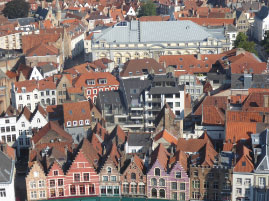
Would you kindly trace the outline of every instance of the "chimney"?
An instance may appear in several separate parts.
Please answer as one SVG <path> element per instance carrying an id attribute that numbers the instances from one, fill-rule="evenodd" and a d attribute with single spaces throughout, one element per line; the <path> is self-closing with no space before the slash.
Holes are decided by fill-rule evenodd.
<path id="1" fill-rule="evenodd" d="M 43 10 L 45 7 L 45 0 L 42 0 L 41 2 L 41 6 Z"/>
<path id="2" fill-rule="evenodd" d="M 201 60 L 201 54 L 199 53 L 198 52 L 196 56 L 197 60 Z"/>
<path id="3" fill-rule="evenodd" d="M 245 50 L 242 48 L 237 48 L 236 51 L 236 56 L 240 55 L 241 54 L 245 54 Z"/>

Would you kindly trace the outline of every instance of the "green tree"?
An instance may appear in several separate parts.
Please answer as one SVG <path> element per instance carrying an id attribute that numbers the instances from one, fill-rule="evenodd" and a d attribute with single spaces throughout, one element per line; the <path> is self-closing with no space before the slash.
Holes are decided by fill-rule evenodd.
<path id="1" fill-rule="evenodd" d="M 257 51 L 255 50 L 255 46 L 256 46 L 255 42 L 251 41 L 249 41 L 247 36 L 244 33 L 240 32 L 237 36 L 235 41 L 234 44 L 235 48 L 242 48 L 249 52 L 255 53 L 257 56 Z"/>
<path id="2" fill-rule="evenodd" d="M 269 53 L 269 31 L 266 31 L 264 37 L 264 39 L 261 44 L 268 55 Z"/>
<path id="3" fill-rule="evenodd" d="M 25 0 L 13 0 L 9 2 L 4 6 L 3 12 L 4 16 L 10 18 L 8 19 L 20 18 L 27 17 L 30 7 L 29 3 L 24 1 Z"/>
<path id="4" fill-rule="evenodd" d="M 156 14 L 156 5 L 150 0 L 149 0 L 141 6 L 139 13 L 138 17 L 139 15 L 139 17 L 144 16 L 155 16 Z"/>

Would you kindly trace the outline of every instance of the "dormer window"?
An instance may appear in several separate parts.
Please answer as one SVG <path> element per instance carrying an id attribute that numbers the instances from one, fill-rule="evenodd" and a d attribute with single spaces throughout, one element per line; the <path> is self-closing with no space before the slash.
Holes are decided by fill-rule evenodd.
<path id="1" fill-rule="evenodd" d="M 26 88 L 24 87 L 22 87 L 22 93 L 26 93 Z"/>
<path id="2" fill-rule="evenodd" d="M 85 124 L 88 125 L 90 124 L 88 118 L 86 121 L 85 119 Z"/>
<path id="3" fill-rule="evenodd" d="M 95 85 L 95 80 L 93 79 L 89 80 L 86 80 L 87 85 Z"/>
<path id="4" fill-rule="evenodd" d="M 99 84 L 107 84 L 107 79 L 99 79 Z"/>
<path id="5" fill-rule="evenodd" d="M 79 123 L 79 125 L 83 125 L 83 120 L 80 120 Z"/>
<path id="6" fill-rule="evenodd" d="M 67 123 L 67 127 L 70 127 L 71 125 L 71 121 L 68 121 Z"/>
<path id="7" fill-rule="evenodd" d="M 73 126 L 77 126 L 77 121 L 73 121 Z"/>

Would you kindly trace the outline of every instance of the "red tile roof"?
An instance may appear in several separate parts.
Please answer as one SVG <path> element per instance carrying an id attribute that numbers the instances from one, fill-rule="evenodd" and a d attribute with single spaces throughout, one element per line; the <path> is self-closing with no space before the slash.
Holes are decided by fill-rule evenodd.
<path id="1" fill-rule="evenodd" d="M 256 133 L 256 122 L 238 122 L 228 121 L 230 122 L 226 122 L 226 137 L 225 141 L 231 141 L 232 143 L 237 142 L 243 139 L 247 139 L 246 140 L 250 139 L 251 135 L 251 134 Z"/>
<path id="2" fill-rule="evenodd" d="M 233 25 L 235 20 L 233 19 L 229 19 L 213 18 L 203 18 L 187 17 L 180 17 L 179 20 L 189 20 L 201 26 L 221 26 L 230 25 L 228 24 Z"/>
<path id="3" fill-rule="evenodd" d="M 157 141 L 162 138 L 163 139 L 169 143 L 172 144 L 176 145 L 177 143 L 177 141 L 178 139 L 167 131 L 168 130 L 162 130 L 162 131 L 155 135 L 154 140 L 155 141 Z"/>
<path id="4" fill-rule="evenodd" d="M 37 144 L 49 131 L 53 131 L 55 132 L 59 135 L 67 140 L 67 142 L 72 142 L 73 140 L 71 135 L 65 131 L 59 126 L 55 123 L 51 121 L 48 123 L 42 128 L 32 137 L 32 142 L 33 140 L 34 144 Z"/>
<path id="5" fill-rule="evenodd" d="M 170 17 L 171 16 L 143 16 L 137 19 L 140 21 L 169 21 Z"/>
<path id="6" fill-rule="evenodd" d="M 28 50 L 27 49 L 26 55 L 27 57 L 36 56 L 42 56 L 55 55 L 59 55 L 59 50 L 53 46 L 51 45 L 49 45 L 42 43 L 40 44 L 39 44 Z"/>
<path id="7" fill-rule="evenodd" d="M 179 162 L 181 164 L 185 171 L 189 170 L 187 168 L 188 163 L 187 160 L 188 158 L 185 152 L 183 151 L 178 150 L 178 151 L 175 152 L 174 156 L 170 159 L 169 164 L 176 164 L 174 163 Z"/>
<path id="8" fill-rule="evenodd" d="M 158 160 L 158 161 L 163 169 L 166 170 L 167 170 L 167 166 L 169 157 L 170 155 L 163 145 L 160 143 L 151 154 L 151 163 L 150 167 L 151 166 Z"/>
<path id="9" fill-rule="evenodd" d="M 252 172 L 254 169 L 254 165 L 252 161 L 252 159 L 250 155 L 251 150 L 247 148 L 247 147 L 243 145 L 239 145 L 238 147 L 237 145 L 237 150 L 239 151 L 239 155 L 235 166 L 234 167 L 233 171 L 236 172 Z"/>
<path id="10" fill-rule="evenodd" d="M 204 147 L 208 140 L 204 139 L 189 139 L 187 140 L 183 138 L 179 138 L 177 144 L 177 150 L 180 150 L 186 152 L 197 152 L 203 147 Z"/>

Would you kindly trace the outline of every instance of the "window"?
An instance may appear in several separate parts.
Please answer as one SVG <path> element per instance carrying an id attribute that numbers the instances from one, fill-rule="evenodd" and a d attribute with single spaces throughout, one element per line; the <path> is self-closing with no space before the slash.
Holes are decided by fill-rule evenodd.
<path id="1" fill-rule="evenodd" d="M 67 123 L 67 127 L 70 127 L 71 125 L 71 121 L 68 121 Z"/>
<path id="2" fill-rule="evenodd" d="M 185 198 L 185 193 L 184 192 L 180 192 L 180 195 L 179 200 L 183 201 L 187 200 Z"/>
<path id="3" fill-rule="evenodd" d="M 107 79 L 99 79 L 99 84 L 107 84 Z"/>
<path id="4" fill-rule="evenodd" d="M 129 184 L 123 184 L 123 193 L 124 193 L 128 194 L 129 192 Z"/>
<path id="5" fill-rule="evenodd" d="M 85 120 L 85 124 L 88 125 L 89 125 L 89 120 Z"/>
<path id="6" fill-rule="evenodd" d="M 93 94 L 97 94 L 97 90 L 95 88 L 93 91 Z"/>
<path id="7" fill-rule="evenodd" d="M 198 177 L 198 171 L 194 171 L 193 174 L 195 177 Z"/>
<path id="8" fill-rule="evenodd" d="M 64 189 L 63 188 L 59 188 L 58 191 L 59 193 L 59 197 L 63 197 L 64 195 Z"/>
<path id="9" fill-rule="evenodd" d="M 172 198 L 173 200 L 177 200 L 177 192 L 173 192 L 172 194 Z"/>
<path id="10" fill-rule="evenodd" d="M 64 88 L 66 88 L 66 84 L 64 82 L 63 87 Z"/>
<path id="11" fill-rule="evenodd" d="M 157 191 L 154 187 L 151 192 L 152 197 L 157 198 Z"/>
<path id="12" fill-rule="evenodd" d="M 50 91 L 48 90 L 46 90 L 46 95 L 50 95 Z"/>
<path id="13" fill-rule="evenodd" d="M 74 181 L 75 181 L 79 182 L 80 180 L 80 174 L 74 174 Z"/>
<path id="14" fill-rule="evenodd" d="M 56 194 L 55 189 L 50 189 L 50 197 L 56 197 Z"/>
<path id="15" fill-rule="evenodd" d="M 32 200 L 33 199 L 37 199 L 37 195 L 36 191 L 32 191 L 30 196 Z M 1 196 L 1 189 L 0 191 L 0 198 Z"/>
<path id="16" fill-rule="evenodd" d="M 135 173 L 131 173 L 131 179 L 136 180 L 136 174 Z"/>
<path id="17" fill-rule="evenodd" d="M 77 126 L 77 121 L 73 121 L 73 126 Z"/>
<path id="18" fill-rule="evenodd" d="M 58 175 L 58 171 L 56 170 L 57 171 L 53 171 L 53 175 L 56 176 Z"/>
<path id="19" fill-rule="evenodd" d="M 145 193 L 145 185 L 140 184 L 139 187 L 139 194 L 144 195 Z"/>
<path id="20" fill-rule="evenodd" d="M 56 99 L 54 98 L 52 98 L 52 105 L 55 105 L 56 103 Z"/>
<path id="21" fill-rule="evenodd" d="M 214 173 L 210 172 L 209 174 L 208 172 L 208 178 L 213 178 L 214 177 Z"/>
<path id="22" fill-rule="evenodd" d="M 165 186 L 165 181 L 162 177 L 159 181 L 159 185 L 161 186 Z"/>
<path id="23" fill-rule="evenodd" d="M 52 91 L 52 95 L 55 95 L 55 91 Z"/>
<path id="24" fill-rule="evenodd" d="M 151 181 L 151 185 L 153 186 L 157 186 L 157 179 L 156 178 L 152 178 Z"/>
<path id="25" fill-rule="evenodd" d="M 19 100 L 22 100 L 22 96 L 19 96 Z"/>
<path id="26" fill-rule="evenodd" d="M 180 190 L 185 190 L 185 183 L 180 183 Z"/>
<path id="27" fill-rule="evenodd" d="M 219 197 L 218 193 L 214 193 L 214 199 L 217 200 L 219 199 Z"/>
<path id="28" fill-rule="evenodd" d="M 246 188 L 245 191 L 245 196 L 250 196 L 250 188 Z"/>
<path id="29" fill-rule="evenodd" d="M 113 187 L 111 186 L 107 186 L 107 194 L 111 194 L 109 195 L 113 194 Z"/>
<path id="30" fill-rule="evenodd" d="M 137 194 L 137 184 L 131 184 L 131 193 L 133 194 Z"/>
<path id="31" fill-rule="evenodd" d="M 114 192 L 114 195 L 119 195 L 119 186 L 114 186 L 113 192 L 114 190 L 113 194 Z"/>
<path id="32" fill-rule="evenodd" d="M 93 78 L 92 80 L 87 80 L 86 83 L 87 81 L 87 85 L 95 85 L 95 80 Z"/>
<path id="33" fill-rule="evenodd" d="M 31 189 L 35 189 L 36 187 L 36 182 L 35 181 L 31 181 L 30 183 L 30 187 Z"/>
<path id="34" fill-rule="evenodd" d="M 116 177 L 117 176 L 111 176 L 111 181 L 115 182 L 117 180 Z"/>
<path id="35" fill-rule="evenodd" d="M 7 135 L 7 142 L 11 142 L 11 135 Z"/>
<path id="36" fill-rule="evenodd" d="M 58 179 L 58 186 L 63 186 L 63 179 Z"/>
<path id="37" fill-rule="evenodd" d="M 1 127 L 1 133 L 5 133 L 5 127 Z"/>
<path id="38" fill-rule="evenodd" d="M 15 126 L 11 126 L 11 131 L 15 131 L 15 129 L 16 131 Z"/>
<path id="39" fill-rule="evenodd" d="M 70 188 L 70 194 L 72 195 L 76 195 L 76 189 L 75 185 L 71 185 Z"/>
<path id="40" fill-rule="evenodd" d="M 172 182 L 171 185 L 172 190 L 177 190 L 177 182 Z"/>
<path id="41" fill-rule="evenodd" d="M 50 187 L 55 187 L 55 180 L 50 180 Z"/>
<path id="42" fill-rule="evenodd" d="M 196 189 L 199 188 L 200 188 L 200 181 L 199 180 L 196 180 L 192 181 L 192 187 Z"/>
<path id="43" fill-rule="evenodd" d="M 84 173 L 83 175 L 84 181 L 89 181 L 89 173 Z"/>
<path id="44" fill-rule="evenodd" d="M 38 99 L 38 95 L 36 94 L 34 94 L 34 98 L 37 99 Z"/>
<path id="45" fill-rule="evenodd" d="M 198 192 L 192 192 L 192 198 L 195 199 L 199 199 L 200 197 L 200 193 Z"/>
<path id="46" fill-rule="evenodd" d="M 160 169 L 159 168 L 155 168 L 155 176 L 160 176 Z"/>
<path id="47" fill-rule="evenodd" d="M 6 128 L 6 132 L 10 132 L 10 126 L 7 126 Z"/>
<path id="48" fill-rule="evenodd" d="M 30 95 L 27 95 L 27 100 L 30 100 Z"/>
<path id="49" fill-rule="evenodd" d="M 242 185 L 242 179 L 241 178 L 237 178 L 236 181 L 237 186 L 238 185 Z"/>
<path id="50" fill-rule="evenodd" d="M 80 195 L 85 195 L 85 186 L 84 185 L 80 185 Z"/>
<path id="51" fill-rule="evenodd" d="M 265 185 L 265 177 L 259 177 L 259 185 L 260 187 L 264 187 Z"/>
<path id="52" fill-rule="evenodd" d="M 218 184 L 219 186 L 218 182 L 214 182 L 213 184 L 213 188 L 216 189 L 218 189 Z"/>
<path id="53" fill-rule="evenodd" d="M 176 178 L 181 178 L 181 172 L 176 172 L 175 174 Z"/>
<path id="54" fill-rule="evenodd" d="M 91 90 L 87 90 L 87 95 L 91 95 Z"/>
<path id="55" fill-rule="evenodd" d="M 165 190 L 164 189 L 160 189 L 159 193 L 160 191 L 160 198 L 165 198 Z"/>
<path id="56" fill-rule="evenodd" d="M 45 198 L 46 194 L 45 196 L 45 191 L 39 191 L 39 197 L 41 198 Z"/>
<path id="57" fill-rule="evenodd" d="M 108 181 L 108 176 L 103 176 L 103 181 Z"/>
<path id="58" fill-rule="evenodd" d="M 249 179 L 245 179 L 245 183 L 244 181 L 245 186 L 250 186 L 251 182 L 251 180 Z"/>
<path id="59" fill-rule="evenodd" d="M 40 185 L 38 185 L 40 189 L 41 188 L 44 188 L 45 186 L 44 180 L 40 180 L 38 184 Z"/>
<path id="60" fill-rule="evenodd" d="M 25 127 L 25 123 L 23 122 L 21 122 L 21 127 Z"/>
<path id="61" fill-rule="evenodd" d="M 79 125 L 83 125 L 84 121 L 83 120 L 79 120 Z"/>
<path id="62" fill-rule="evenodd" d="M 107 168 L 107 173 L 111 173 L 112 172 L 112 168 L 110 167 Z"/>
<path id="63" fill-rule="evenodd" d="M 95 192 L 94 184 L 89 184 L 89 194 L 94 194 Z"/>
<path id="64" fill-rule="evenodd" d="M 106 186 L 102 186 L 100 187 L 101 191 L 101 194 L 106 194 Z"/>
<path id="65" fill-rule="evenodd" d="M 204 181 L 204 187 L 205 189 L 209 188 L 209 182 L 208 181 Z"/>

